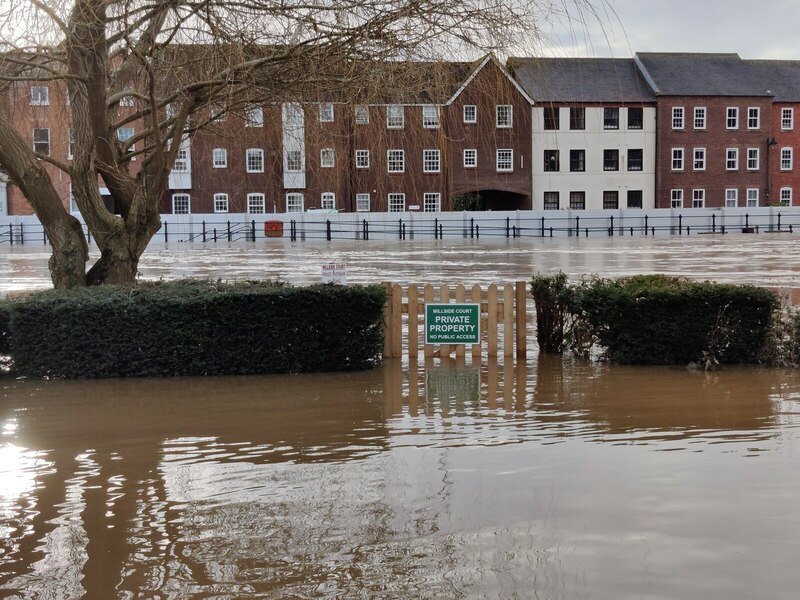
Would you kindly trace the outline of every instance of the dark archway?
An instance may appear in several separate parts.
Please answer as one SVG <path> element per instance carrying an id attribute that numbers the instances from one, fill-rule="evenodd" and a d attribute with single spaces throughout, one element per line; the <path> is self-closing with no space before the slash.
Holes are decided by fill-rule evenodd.
<path id="1" fill-rule="evenodd" d="M 483 202 L 484 210 L 500 211 L 521 210 L 529 210 L 531 207 L 530 198 L 528 195 L 509 191 L 489 189 L 490 190 L 478 190 L 476 191 L 480 196 Z"/>

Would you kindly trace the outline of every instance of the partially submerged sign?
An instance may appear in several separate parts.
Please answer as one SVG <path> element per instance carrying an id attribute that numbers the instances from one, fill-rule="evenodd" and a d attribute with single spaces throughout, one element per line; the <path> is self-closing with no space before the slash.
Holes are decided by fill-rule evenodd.
<path id="1" fill-rule="evenodd" d="M 480 304 L 425 304 L 425 344 L 456 344 L 471 345 L 480 343 Z"/>
<path id="2" fill-rule="evenodd" d="M 346 268 L 345 264 L 337 264 L 331 263 L 329 264 L 322 265 L 322 283 L 330 283 L 342 285 L 347 285 Z"/>

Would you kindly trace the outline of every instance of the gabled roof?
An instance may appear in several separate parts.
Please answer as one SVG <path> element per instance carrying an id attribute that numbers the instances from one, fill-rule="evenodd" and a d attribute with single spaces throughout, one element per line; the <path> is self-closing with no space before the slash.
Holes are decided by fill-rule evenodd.
<path id="1" fill-rule="evenodd" d="M 530 104 L 534 104 L 534 100 L 520 84 L 516 81 L 512 75 L 496 58 L 493 54 L 487 54 L 473 69 L 469 76 L 465 79 L 461 85 L 448 101 L 447 104 L 452 104 L 466 87 L 471 83 L 482 69 L 490 62 L 496 66 L 501 72 Z"/>
<path id="2" fill-rule="evenodd" d="M 773 93 L 775 102 L 800 102 L 800 60 L 744 60 L 754 70 L 754 76 L 760 80 L 767 93 Z"/>
<path id="3" fill-rule="evenodd" d="M 736 53 L 637 53 L 634 59 L 645 77 L 657 95 L 672 96 L 771 96 L 760 77 L 756 75 L 755 70 Z"/>
<path id="4" fill-rule="evenodd" d="M 537 58 L 513 57 L 508 60 L 508 68 L 518 82 L 536 102 L 581 102 L 585 103 L 598 102 L 650 102 L 654 100 L 652 91 L 637 69 L 632 59 L 586 58 Z"/>

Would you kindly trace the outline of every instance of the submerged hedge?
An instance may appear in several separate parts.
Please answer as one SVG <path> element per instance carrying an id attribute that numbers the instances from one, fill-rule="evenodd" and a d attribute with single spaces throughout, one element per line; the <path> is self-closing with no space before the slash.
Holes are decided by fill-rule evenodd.
<path id="1" fill-rule="evenodd" d="M 297 287 L 271 282 L 212 283 L 208 281 L 184 280 L 123 286 L 104 286 L 71 290 L 51 290 L 13 301 L 10 310 L 11 352 L 15 374 L 33 377 L 81 378 L 314 372 L 366 369 L 380 362 L 383 341 L 382 314 L 386 293 L 382 286 L 352 287 L 324 285 Z"/>
<path id="2" fill-rule="evenodd" d="M 575 288 L 575 311 L 583 319 L 611 362 L 627 364 L 685 364 L 696 361 L 719 363 L 756 363 L 770 331 L 771 318 L 779 303 L 775 294 L 766 289 L 744 285 L 729 285 L 710 282 L 694 282 L 685 279 L 657 275 L 632 277 L 613 280 L 598 279 Z"/>

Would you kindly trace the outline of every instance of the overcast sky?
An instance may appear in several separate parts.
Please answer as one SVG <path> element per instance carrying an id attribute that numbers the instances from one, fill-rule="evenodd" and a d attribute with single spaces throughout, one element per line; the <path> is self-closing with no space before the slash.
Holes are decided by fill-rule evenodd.
<path id="1" fill-rule="evenodd" d="M 636 52 L 654 51 L 675 52 L 735 52 L 746 58 L 800 59 L 800 0 L 591 0 L 601 13 L 602 26 L 590 17 L 585 17 L 586 25 L 580 24 L 580 18 L 572 21 L 572 26 L 565 26 L 563 21 L 554 26 L 550 42 L 545 44 L 541 52 L 557 56 L 601 56 L 630 57 Z"/>

